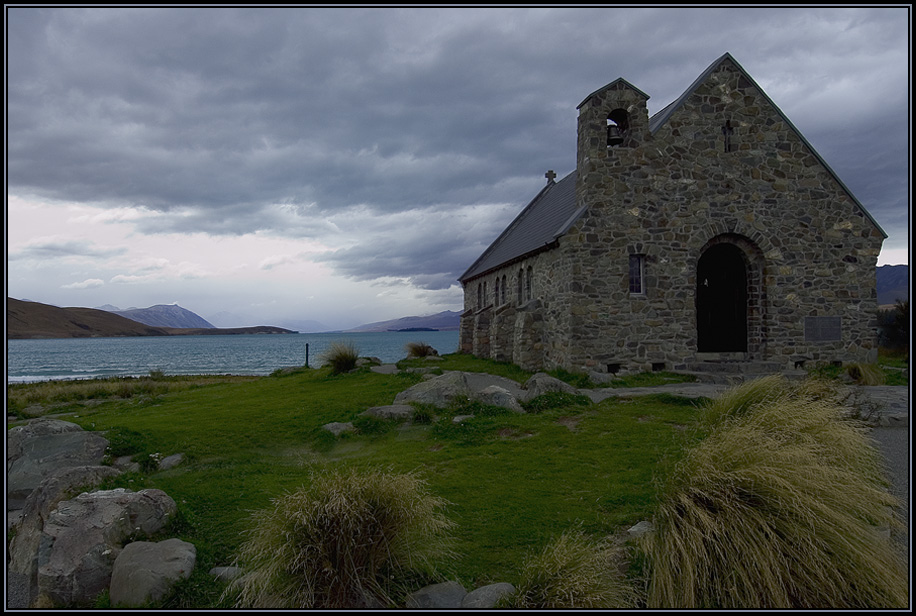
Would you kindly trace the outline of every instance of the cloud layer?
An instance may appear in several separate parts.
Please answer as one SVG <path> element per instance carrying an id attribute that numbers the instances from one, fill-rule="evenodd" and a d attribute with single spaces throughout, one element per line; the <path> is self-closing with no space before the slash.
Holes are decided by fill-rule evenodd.
<path id="1" fill-rule="evenodd" d="M 888 245 L 905 247 L 908 197 L 908 9 L 673 8 L 505 9 L 200 8 L 8 8 L 8 194 L 36 202 L 82 204 L 98 224 L 129 224 L 135 235 L 226 237 L 259 236 L 321 243 L 321 250 L 259 255 L 251 265 L 281 271 L 283 262 L 313 260 L 354 281 L 399 280 L 419 291 L 446 290 L 543 184 L 547 168 L 564 175 L 575 166 L 576 105 L 590 92 L 621 76 L 651 95 L 650 113 L 675 99 L 711 61 L 729 50 L 785 112 L 892 237 Z M 53 255 L 116 256 L 103 239 L 18 237 L 22 242 L 10 259 Z"/>

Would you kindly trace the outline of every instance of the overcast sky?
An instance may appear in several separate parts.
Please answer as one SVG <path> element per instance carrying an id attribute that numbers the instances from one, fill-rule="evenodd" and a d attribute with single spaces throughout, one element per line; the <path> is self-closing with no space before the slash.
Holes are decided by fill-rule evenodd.
<path id="1" fill-rule="evenodd" d="M 541 188 L 548 168 L 563 176 L 575 167 L 577 106 L 586 95 L 621 76 L 649 95 L 650 115 L 671 102 L 715 59 L 729 51 L 805 136 L 888 234 L 879 264 L 908 263 L 910 8 L 574 8 L 570 9 L 102 8 L 6 7 L 7 202 L 8 296 L 64 306 L 140 307 L 176 302 L 221 326 L 318 322 L 340 329 L 371 321 L 462 309 L 462 291 L 456 280 Z"/>

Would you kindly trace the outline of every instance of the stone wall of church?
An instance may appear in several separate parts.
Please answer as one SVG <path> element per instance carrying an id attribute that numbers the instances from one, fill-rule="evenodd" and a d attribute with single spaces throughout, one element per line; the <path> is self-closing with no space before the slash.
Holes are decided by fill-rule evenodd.
<path id="1" fill-rule="evenodd" d="M 875 359 L 875 267 L 883 236 L 768 101 L 751 83 L 729 65 L 711 75 L 653 137 L 647 131 L 633 136 L 633 146 L 608 148 L 587 135 L 611 107 L 638 109 L 639 96 L 631 91 L 607 92 L 603 99 L 589 101 L 580 111 L 580 165 L 578 199 L 591 204 L 586 216 L 561 240 L 578 262 L 571 284 L 577 296 L 558 308 L 571 313 L 571 342 L 567 363 L 569 368 L 600 370 L 617 365 L 634 369 L 684 368 L 697 358 L 696 299 L 698 261 L 709 244 L 728 241 L 740 246 L 749 264 L 748 351 L 749 358 L 792 366 L 797 361 L 867 361 Z M 629 293 L 629 254 L 645 255 L 646 294 Z"/>

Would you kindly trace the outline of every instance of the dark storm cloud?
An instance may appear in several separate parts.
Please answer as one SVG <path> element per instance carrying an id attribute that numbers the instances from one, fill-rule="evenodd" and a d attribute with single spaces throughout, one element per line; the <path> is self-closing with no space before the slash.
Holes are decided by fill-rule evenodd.
<path id="1" fill-rule="evenodd" d="M 135 223 L 141 232 L 203 232 L 216 235 L 261 231 L 294 237 L 359 236 L 354 244 L 327 257 L 342 272 L 357 279 L 404 275 L 431 289 L 460 274 L 537 191 L 548 167 L 564 175 L 575 165 L 575 106 L 588 94 L 621 75 L 651 95 L 650 111 L 657 111 L 677 97 L 715 59 L 728 50 L 752 74 L 885 228 L 898 225 L 907 204 L 907 12 L 884 9 L 517 9 L 158 8 L 8 8 L 8 189 L 14 194 L 116 207 L 141 206 L 167 215 L 143 217 Z M 450 234 L 441 241 L 397 243 L 346 214 L 360 210 L 373 217 L 434 208 L 443 213 L 424 235 Z M 458 223 L 447 216 L 471 205 L 510 203 L 485 225 L 487 235 L 451 234 Z"/>

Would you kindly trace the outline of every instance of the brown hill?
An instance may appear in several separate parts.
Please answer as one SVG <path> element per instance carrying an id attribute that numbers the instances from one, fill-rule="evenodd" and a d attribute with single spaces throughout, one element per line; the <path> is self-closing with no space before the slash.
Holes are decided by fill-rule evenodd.
<path id="1" fill-rule="evenodd" d="M 226 329 L 172 328 L 151 326 L 102 310 L 78 307 L 63 308 L 37 303 L 7 298 L 7 339 L 67 338 L 145 336 L 221 334 L 263 334 L 296 333 L 280 328 L 263 326 L 259 327 Z"/>
<path id="2" fill-rule="evenodd" d="M 7 298 L 7 339 L 14 339 L 143 336 L 158 336 L 169 335 L 163 328 L 153 327 L 101 310 L 76 307 L 64 308 Z"/>

